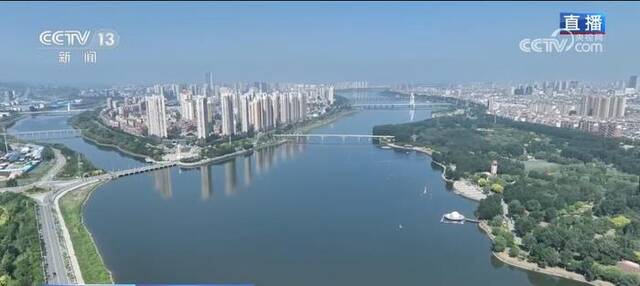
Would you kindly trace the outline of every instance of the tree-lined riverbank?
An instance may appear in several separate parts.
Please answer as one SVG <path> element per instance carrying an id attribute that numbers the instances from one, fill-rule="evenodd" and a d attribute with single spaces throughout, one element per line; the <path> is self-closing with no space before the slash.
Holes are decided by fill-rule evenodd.
<path id="1" fill-rule="evenodd" d="M 200 173 L 170 170 L 170 174 L 151 173 L 103 184 L 104 191 L 94 193 L 88 206 L 87 217 L 82 218 L 91 228 L 119 281 L 191 281 L 197 276 L 200 280 L 225 279 L 230 281 L 235 277 L 272 282 L 281 285 L 299 285 L 304 283 L 297 278 L 312 277 L 324 271 L 340 273 L 340 281 L 347 282 L 359 275 L 350 275 L 364 269 L 370 270 L 384 265 L 384 269 L 365 279 L 372 286 L 389 274 L 410 284 L 428 281 L 441 285 L 463 285 L 472 280 L 481 283 L 489 281 L 494 285 L 545 285 L 535 274 L 505 269 L 479 260 L 463 259 L 465 255 L 482 255 L 486 242 L 478 232 L 469 228 L 443 228 L 430 217 L 440 218 L 442 207 L 458 209 L 471 214 L 470 202 L 450 196 L 442 196 L 443 186 L 430 181 L 441 176 L 424 175 L 423 162 L 404 152 L 392 155 L 367 144 L 348 145 L 334 147 L 323 145 L 292 145 L 264 150 L 211 168 L 202 168 Z M 403 122 L 407 115 L 401 111 L 356 113 L 316 132 L 366 134 L 373 124 L 388 122 Z M 325 257 L 331 259 L 364 259 L 347 267 L 334 268 L 329 264 L 307 267 L 296 261 L 305 257 Z M 160 225 L 189 232 L 198 231 L 198 238 L 172 235 L 154 227 L 155 220 L 162 221 Z M 291 229 L 288 233 L 272 232 L 266 241 L 257 242 L 253 239 L 261 230 L 249 226 L 262 225 L 271 229 Z M 180 191 L 168 196 L 159 196 L 154 191 L 154 182 L 180 186 Z M 323 249 L 318 249 L 302 240 L 290 241 L 301 235 L 327 236 L 322 238 Z M 201 257 L 215 257 L 229 262 L 217 267 L 214 274 Z M 428 267 L 427 273 L 412 271 L 412 265 L 428 265 L 433 257 L 451 257 Z M 166 263 L 144 263 L 165 256 L 182 263 L 172 266 L 173 271 L 165 271 Z M 135 242 L 152 233 L 157 240 L 144 242 L 155 245 L 141 249 Z M 451 275 L 446 270 L 455 265 L 470 270 L 463 275 Z M 236 165 L 244 172 L 245 187 L 237 186 Z M 113 200 L 122 202 L 125 198 L 129 203 L 119 206 L 119 213 L 110 213 Z M 219 245 L 216 240 L 225 240 L 226 235 L 235 235 L 234 245 Z M 139 262 L 131 264 L 122 253 L 138 253 Z M 257 263 L 265 259 L 280 259 L 281 267 Z M 429 185 L 429 195 L 413 194 L 414 187 L 421 193 L 426 180 Z M 299 277 L 288 277 L 279 270 L 293 270 Z M 372 239 L 361 241 L 361 233 L 372 233 Z M 257 243 L 268 247 L 245 252 Z M 347 181 L 339 179 L 334 174 L 349 174 Z M 231 257 L 243 260 L 241 274 L 238 265 Z M 287 245 L 288 252 L 277 249 L 280 244 Z M 283 173 L 292 176 L 293 180 L 282 180 Z M 121 192 L 134 187 L 141 192 Z M 371 252 L 366 249 L 378 249 L 386 253 Z M 280 214 L 276 216 L 264 216 L 265 212 Z M 198 249 L 198 255 L 189 254 L 192 249 Z M 127 217 L 137 217 L 136 222 L 130 222 Z M 320 279 L 309 285 L 318 285 L 324 280 Z M 149 252 L 155 247 L 166 251 Z M 209 225 L 206 229 L 196 228 L 200 225 Z M 575 285 L 564 281 L 560 285 Z M 455 246 L 446 242 L 456 240 Z M 398 229 L 399 221 L 405 227 Z M 182 218 L 174 223 L 175 216 Z M 143 278 L 139 273 L 147 273 Z"/>
<path id="2" fill-rule="evenodd" d="M 638 254 L 640 215 L 640 196 L 637 192 L 637 177 L 624 173 L 638 171 L 640 160 L 629 160 L 639 154 L 640 146 L 625 140 L 602 138 L 578 131 L 517 122 L 486 115 L 483 106 L 472 104 L 464 116 L 439 117 L 435 119 L 406 124 L 375 126 L 374 135 L 393 135 L 400 144 L 406 144 L 433 149 L 433 159 L 447 166 L 447 177 L 457 180 L 463 178 L 497 194 L 480 202 L 478 216 L 483 219 L 494 221 L 494 249 L 509 249 L 515 258 L 519 256 L 538 265 L 540 269 L 559 266 L 585 276 L 586 280 L 603 279 L 619 284 L 640 285 L 640 276 L 613 271 L 617 262 L 624 260 L 640 262 Z M 526 169 L 524 164 L 532 160 L 553 162 L 547 170 Z M 515 230 L 503 230 L 504 219 L 514 221 Z M 497 161 L 498 175 L 489 174 L 492 161 Z M 633 148 L 620 148 L 625 144 Z M 601 160 L 612 165 L 606 167 Z M 503 198 L 505 207 L 499 205 Z"/>

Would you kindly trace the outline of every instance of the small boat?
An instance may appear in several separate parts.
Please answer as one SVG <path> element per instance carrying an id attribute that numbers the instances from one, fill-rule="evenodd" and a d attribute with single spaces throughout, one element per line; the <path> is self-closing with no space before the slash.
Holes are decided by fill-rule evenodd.
<path id="1" fill-rule="evenodd" d="M 399 229 L 402 229 L 403 228 L 402 224 L 400 224 L 398 225 Z"/>
<path id="2" fill-rule="evenodd" d="M 391 149 L 391 147 L 387 146 L 383 146 L 380 148 L 385 149 Z"/>
<path id="3" fill-rule="evenodd" d="M 427 194 L 427 187 L 425 186 L 423 193 L 423 194 Z"/>

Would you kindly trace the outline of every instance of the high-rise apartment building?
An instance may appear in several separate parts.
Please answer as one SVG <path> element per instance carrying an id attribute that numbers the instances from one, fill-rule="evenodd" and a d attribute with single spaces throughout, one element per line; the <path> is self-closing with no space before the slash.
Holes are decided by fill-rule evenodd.
<path id="1" fill-rule="evenodd" d="M 233 109 L 233 99 L 231 93 L 225 93 L 221 95 L 221 106 L 222 128 L 222 135 L 226 136 L 230 136 L 235 134 L 235 129 Z"/>
<path id="2" fill-rule="evenodd" d="M 249 112 L 249 100 L 248 95 L 244 95 L 239 97 L 239 111 L 240 118 L 241 132 L 245 133 L 249 132 L 250 127 Z"/>
<path id="3" fill-rule="evenodd" d="M 584 96 L 579 106 L 578 115 L 592 117 L 601 119 L 618 118 L 624 118 L 626 107 L 626 98 L 622 96 Z"/>
<path id="4" fill-rule="evenodd" d="M 199 96 L 195 98 L 196 119 L 197 137 L 199 139 L 206 139 L 208 136 L 210 131 L 210 127 L 208 116 L 208 102 L 206 96 Z"/>
<path id="5" fill-rule="evenodd" d="M 152 96 L 146 97 L 147 113 L 147 120 L 148 134 L 157 136 L 163 138 L 167 138 L 167 124 L 165 104 L 165 98 L 161 95 L 156 95 Z"/>
<path id="6" fill-rule="evenodd" d="M 195 119 L 195 108 L 192 95 L 193 94 L 191 90 L 183 90 L 180 94 L 179 96 L 180 112 L 182 119 L 186 121 L 194 121 Z"/>
<path id="7" fill-rule="evenodd" d="M 627 84 L 627 88 L 637 88 L 638 76 L 636 75 L 631 75 Z"/>

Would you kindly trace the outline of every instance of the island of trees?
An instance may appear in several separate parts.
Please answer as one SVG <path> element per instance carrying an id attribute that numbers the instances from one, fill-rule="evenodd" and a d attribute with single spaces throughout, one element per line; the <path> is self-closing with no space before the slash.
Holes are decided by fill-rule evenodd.
<path id="1" fill-rule="evenodd" d="M 487 114 L 483 105 L 464 102 L 465 115 L 436 118 L 413 123 L 376 126 L 372 132 L 377 135 L 394 135 L 399 143 L 428 147 L 434 150 L 432 159 L 445 165 L 447 177 L 454 180 L 463 178 L 474 182 L 492 194 L 479 203 L 476 215 L 490 224 L 493 237 L 493 250 L 536 263 L 541 267 L 556 266 L 582 274 L 587 280 L 600 279 L 610 281 L 618 285 L 640 285 L 640 275 L 623 271 L 615 265 L 623 261 L 640 263 L 640 189 L 638 175 L 640 171 L 640 144 L 625 139 L 605 138 L 574 130 L 514 121 Z M 493 160 L 498 162 L 499 169 L 497 177 L 487 173 Z"/>

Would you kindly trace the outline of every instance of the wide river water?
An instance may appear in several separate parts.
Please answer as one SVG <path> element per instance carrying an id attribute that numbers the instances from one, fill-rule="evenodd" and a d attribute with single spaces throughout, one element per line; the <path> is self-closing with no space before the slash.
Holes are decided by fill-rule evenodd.
<path id="1" fill-rule="evenodd" d="M 303 144 L 287 144 L 262 150 L 227 162 L 188 170 L 173 168 L 121 178 L 98 187 L 85 206 L 84 218 L 108 267 L 112 272 L 116 282 L 171 283 L 251 283 L 260 285 L 583 285 L 579 283 L 513 268 L 498 261 L 490 254 L 490 241 L 475 224 L 454 225 L 440 223 L 442 214 L 455 210 L 472 217 L 477 203 L 457 196 L 447 189 L 439 171 L 431 167 L 430 158 L 422 154 L 381 149 L 366 141 L 325 139 Z M 374 125 L 426 119 L 431 114 L 426 110 L 419 110 L 412 114 L 407 110 L 359 112 L 317 129 L 312 133 L 337 133 L 370 134 Z M 98 147 L 80 138 L 55 140 L 85 154 L 98 167 L 109 170 L 128 168 L 144 164 L 112 150 Z M 69 128 L 65 116 L 38 116 L 21 120 L 11 130 L 18 131 Z"/>

